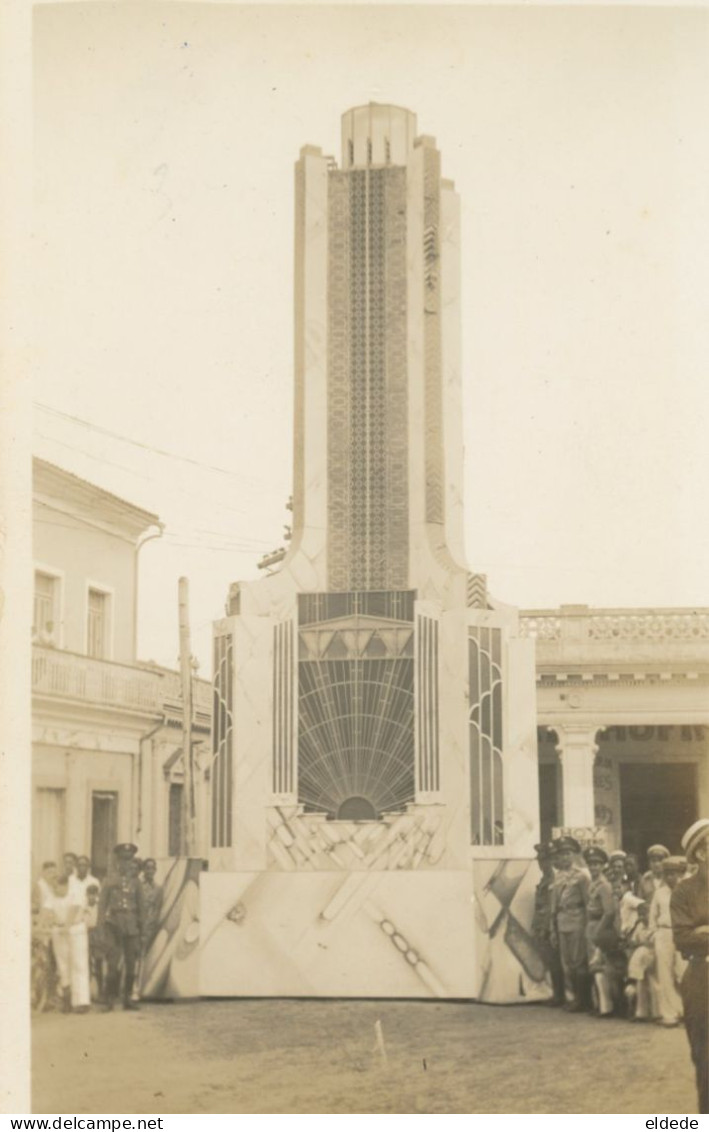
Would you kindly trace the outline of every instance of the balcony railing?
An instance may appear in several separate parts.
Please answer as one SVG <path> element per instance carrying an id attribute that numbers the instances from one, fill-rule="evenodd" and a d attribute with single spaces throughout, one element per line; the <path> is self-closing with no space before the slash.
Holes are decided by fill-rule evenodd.
<path id="1" fill-rule="evenodd" d="M 180 713 L 182 698 L 180 674 L 169 670 L 116 663 L 34 644 L 32 651 L 32 694 L 72 700 L 97 706 L 109 707 L 160 716 L 166 713 L 174 715 Z M 193 701 L 196 718 L 205 723 L 211 712 L 211 687 L 206 680 L 193 680 Z"/>
<path id="2" fill-rule="evenodd" d="M 520 616 L 520 633 L 537 641 L 537 664 L 567 663 L 572 660 L 581 663 L 596 664 L 630 662 L 640 659 L 660 663 L 667 661 L 704 664 L 709 663 L 709 609 L 666 608 L 630 609 L 614 608 L 606 609 L 583 606 L 562 606 L 558 609 L 524 611 Z"/>

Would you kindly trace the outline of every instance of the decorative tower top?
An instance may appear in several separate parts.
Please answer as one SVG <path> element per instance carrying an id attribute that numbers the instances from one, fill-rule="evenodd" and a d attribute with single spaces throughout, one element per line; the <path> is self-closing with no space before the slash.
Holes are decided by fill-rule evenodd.
<path id="1" fill-rule="evenodd" d="M 416 115 L 406 109 L 387 104 L 372 103 L 367 105 L 350 109 L 342 115 L 342 169 L 373 166 L 405 165 L 413 147 L 416 134 Z"/>
<path id="2" fill-rule="evenodd" d="M 346 111 L 342 117 L 342 167 L 313 146 L 302 147 L 296 169 L 295 276 L 295 361 L 293 537 L 283 566 L 295 569 L 305 590 L 336 592 L 411 590 L 454 606 L 465 605 L 462 492 L 462 398 L 460 385 L 459 202 L 451 182 L 441 177 L 441 160 L 433 137 L 417 136 L 416 114 L 401 107 L 372 103 Z"/>

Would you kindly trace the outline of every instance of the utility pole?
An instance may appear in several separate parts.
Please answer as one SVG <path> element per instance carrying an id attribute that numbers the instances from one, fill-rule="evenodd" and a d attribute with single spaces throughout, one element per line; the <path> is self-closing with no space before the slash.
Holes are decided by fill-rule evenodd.
<path id="1" fill-rule="evenodd" d="M 189 583 L 187 577 L 180 577 L 178 585 L 180 666 L 182 689 L 183 713 L 183 751 L 184 781 L 182 803 L 182 849 L 185 856 L 190 857 L 195 855 L 195 810 L 192 735 L 192 663 L 189 618 Z"/>

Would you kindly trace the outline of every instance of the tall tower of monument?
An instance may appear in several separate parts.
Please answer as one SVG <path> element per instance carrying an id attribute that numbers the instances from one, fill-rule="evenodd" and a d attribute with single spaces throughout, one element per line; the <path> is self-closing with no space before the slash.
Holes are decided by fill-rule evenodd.
<path id="1" fill-rule="evenodd" d="M 302 148 L 295 178 L 295 366 L 293 538 L 279 570 L 265 579 L 231 586 L 227 617 L 215 625 L 215 706 L 210 875 L 203 882 L 203 994 L 464 995 L 502 1000 L 542 993 L 540 966 L 523 926 L 533 877 L 528 867 L 538 828 L 533 644 L 517 636 L 517 612 L 490 599 L 484 579 L 464 566 L 459 271 L 459 203 L 452 182 L 444 179 L 434 138 L 417 136 L 415 115 L 395 106 L 370 104 L 343 115 L 341 165 L 311 145 Z"/>

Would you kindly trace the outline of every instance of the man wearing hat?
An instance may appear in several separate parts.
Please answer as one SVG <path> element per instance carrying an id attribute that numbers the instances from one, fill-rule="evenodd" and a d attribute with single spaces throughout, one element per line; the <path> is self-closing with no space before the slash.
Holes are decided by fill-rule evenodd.
<path id="1" fill-rule="evenodd" d="M 120 962 L 123 958 L 123 1009 L 139 1009 L 137 1003 L 130 1001 L 135 974 L 136 962 L 141 950 L 145 919 L 144 897 L 139 880 L 132 873 L 131 864 L 137 853 L 137 847 L 129 842 L 115 846 L 114 853 L 118 873 L 110 876 L 105 882 L 100 894 L 98 924 L 104 936 L 107 950 L 106 1009 L 112 1010 L 120 988 Z"/>
<path id="2" fill-rule="evenodd" d="M 681 842 L 688 864 L 696 864 L 696 873 L 678 883 L 671 895 L 670 906 L 674 944 L 688 962 L 680 987 L 684 1011 L 684 1021 L 696 1074 L 699 1114 L 709 1114 L 709 817 L 695 822 L 685 833 Z"/>
<path id="3" fill-rule="evenodd" d="M 587 907 L 590 881 L 587 872 L 574 864 L 574 855 L 580 853 L 580 845 L 573 837 L 561 837 L 557 843 L 556 864 L 558 870 L 552 893 L 552 945 L 558 947 L 566 991 L 566 1008 L 573 1012 L 583 1011 L 588 1002 L 589 995 L 586 938 Z"/>
<path id="4" fill-rule="evenodd" d="M 598 1011 L 602 1017 L 613 1013 L 613 1003 L 608 982 L 603 944 L 608 938 L 608 933 L 613 930 L 615 907 L 611 885 L 603 871 L 608 862 L 608 857 L 605 851 L 597 846 L 590 846 L 583 854 L 591 876 L 588 892 L 586 938 L 589 969 L 595 987 Z"/>
<path id="5" fill-rule="evenodd" d="M 656 844 L 649 847 L 647 851 L 647 857 L 649 868 L 640 879 L 638 890 L 638 895 L 650 905 L 655 893 L 663 883 L 662 862 L 670 856 L 669 850 L 661 844 Z"/>
<path id="6" fill-rule="evenodd" d="M 543 960 L 551 978 L 553 996 L 549 1004 L 553 1006 L 562 1006 L 564 1002 L 564 980 L 558 950 L 551 945 L 552 922 L 551 918 L 552 900 L 552 891 L 554 883 L 554 871 L 552 866 L 553 848 L 550 843 L 541 843 L 534 846 L 542 876 L 536 888 L 534 913 L 532 923 L 532 930 L 540 955 Z"/>

